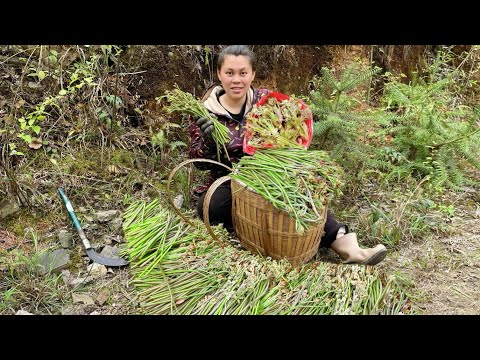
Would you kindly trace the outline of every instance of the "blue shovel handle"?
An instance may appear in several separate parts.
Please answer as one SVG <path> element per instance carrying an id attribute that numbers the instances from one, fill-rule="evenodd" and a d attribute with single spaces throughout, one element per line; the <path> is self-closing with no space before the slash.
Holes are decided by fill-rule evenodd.
<path id="1" fill-rule="evenodd" d="M 67 209 L 69 216 L 71 219 L 75 228 L 77 231 L 83 243 L 83 244 L 87 250 L 91 248 L 91 246 L 81 226 L 70 202 L 63 189 L 62 188 L 58 188 L 57 190 L 61 198 Z"/>

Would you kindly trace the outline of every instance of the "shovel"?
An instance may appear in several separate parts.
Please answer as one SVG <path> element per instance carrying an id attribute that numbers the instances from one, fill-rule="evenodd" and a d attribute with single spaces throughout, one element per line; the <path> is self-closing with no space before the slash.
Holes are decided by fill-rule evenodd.
<path id="1" fill-rule="evenodd" d="M 64 192 L 63 188 L 58 188 L 58 192 L 60 196 L 68 211 L 70 217 L 79 235 L 86 250 L 86 252 L 90 259 L 99 264 L 112 267 L 118 267 L 127 265 L 128 261 L 120 257 L 115 258 L 111 258 L 103 256 L 94 251 L 89 242 L 78 220 L 71 204 Z"/>

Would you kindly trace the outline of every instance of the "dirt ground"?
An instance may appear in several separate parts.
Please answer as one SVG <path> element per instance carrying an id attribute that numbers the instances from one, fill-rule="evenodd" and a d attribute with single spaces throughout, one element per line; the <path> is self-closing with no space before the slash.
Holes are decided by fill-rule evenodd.
<path id="1" fill-rule="evenodd" d="M 423 241 L 419 241 L 390 254 L 381 266 L 385 272 L 393 272 L 400 271 L 408 276 L 419 293 L 415 304 L 421 314 L 452 315 L 480 314 L 480 260 L 480 208 L 478 204 L 470 206 L 457 205 L 456 211 L 457 215 L 452 220 L 452 235 L 445 237 L 437 237 Z"/>
<path id="2" fill-rule="evenodd" d="M 428 315 L 467 315 L 480 314 L 480 287 L 478 286 L 480 278 L 480 207 L 475 204 L 471 206 L 457 207 L 456 211 L 458 215 L 452 219 L 451 236 L 445 237 L 440 236 L 424 241 L 420 240 L 399 249 L 391 249 L 385 261 L 378 265 L 381 272 L 390 273 L 401 273 L 413 284 L 414 300 L 413 306 L 417 313 Z M 65 313 L 76 314 L 120 314 L 137 313 L 136 306 L 128 291 L 132 290 L 128 269 L 116 270 L 110 277 L 92 285 L 90 290 L 92 298 L 96 298 L 101 290 L 107 286 L 115 290 L 110 297 L 115 300 L 103 306 L 76 304 L 68 309 Z M 325 250 L 321 260 L 339 262 L 338 257 L 330 250 Z"/>

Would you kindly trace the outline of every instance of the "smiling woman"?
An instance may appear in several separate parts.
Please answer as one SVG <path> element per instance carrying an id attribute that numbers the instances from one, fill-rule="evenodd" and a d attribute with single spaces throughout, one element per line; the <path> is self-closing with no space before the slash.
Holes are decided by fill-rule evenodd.
<path id="1" fill-rule="evenodd" d="M 255 78 L 255 54 L 245 45 L 232 45 L 226 47 L 220 52 L 217 67 L 217 76 L 221 84 L 209 89 L 203 98 L 203 102 L 212 117 L 216 117 L 219 123 L 225 125 L 229 132 L 229 139 L 222 152 L 217 153 L 218 149 L 212 135 L 214 128 L 214 122 L 208 117 L 193 118 L 188 128 L 191 139 L 189 156 L 193 159 L 202 158 L 212 160 L 217 160 L 231 168 L 233 163 L 237 163 L 245 155 L 244 148 L 244 142 L 247 116 L 263 96 L 273 93 L 267 89 L 256 89 L 252 87 L 252 83 Z M 324 229 L 325 232 L 321 239 L 320 246 L 332 248 L 342 259 L 346 263 L 359 263 L 369 265 L 374 265 L 383 260 L 386 254 L 386 248 L 382 245 L 378 245 L 374 248 L 366 249 L 360 249 L 355 233 L 348 233 L 348 226 L 337 222 L 331 213 L 327 211 L 327 217 Z M 217 188 L 211 197 L 208 214 L 210 225 L 216 225 L 222 223 L 227 230 L 233 231 L 232 210 L 232 197 L 230 180 Z M 207 190 L 215 180 L 230 173 L 224 167 L 207 162 L 196 162 L 195 166 L 202 170 L 211 170 L 206 184 L 196 189 L 200 195 L 197 205 L 198 214 L 203 218 L 203 205 Z"/>

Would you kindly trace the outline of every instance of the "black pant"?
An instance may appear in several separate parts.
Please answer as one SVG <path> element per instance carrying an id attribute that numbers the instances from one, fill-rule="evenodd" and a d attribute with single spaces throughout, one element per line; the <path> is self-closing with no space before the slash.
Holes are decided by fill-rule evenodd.
<path id="1" fill-rule="evenodd" d="M 233 231 L 232 212 L 232 198 L 230 185 L 225 184 L 218 187 L 213 194 L 209 206 L 209 221 L 212 226 L 223 223 L 225 228 L 229 231 Z M 330 247 L 333 242 L 336 238 L 336 234 L 341 226 L 345 226 L 348 233 L 348 225 L 338 223 L 330 211 L 327 211 L 327 217 L 324 229 L 325 233 L 323 237 L 321 238 L 320 247 Z M 197 211 L 201 219 L 203 219 L 203 205 L 206 192 L 203 192 L 200 197 L 197 204 Z"/>
<path id="2" fill-rule="evenodd" d="M 217 225 L 223 223 L 225 228 L 229 231 L 233 231 L 232 212 L 232 198 L 230 185 L 223 184 L 216 189 L 212 196 L 210 200 L 209 211 L 209 221 L 211 226 Z M 203 209 L 204 199 L 207 192 L 203 192 L 200 197 L 197 204 L 197 211 L 201 219 L 203 220 Z"/>

